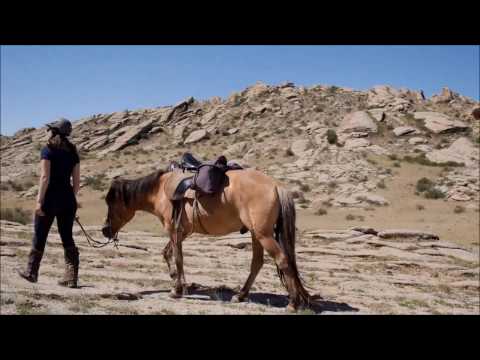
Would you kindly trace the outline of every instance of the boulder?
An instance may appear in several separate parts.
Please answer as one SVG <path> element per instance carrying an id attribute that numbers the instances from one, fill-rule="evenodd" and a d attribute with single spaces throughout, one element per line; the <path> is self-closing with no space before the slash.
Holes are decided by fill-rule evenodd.
<path id="1" fill-rule="evenodd" d="M 231 129 L 230 129 L 226 132 L 230 135 L 232 135 L 238 132 L 239 130 L 239 128 L 233 128 Z"/>
<path id="2" fill-rule="evenodd" d="M 414 128 L 409 126 L 401 126 L 393 129 L 393 133 L 397 136 L 401 136 L 417 132 L 417 129 Z"/>
<path id="3" fill-rule="evenodd" d="M 389 205 L 389 202 L 383 197 L 379 195 L 368 193 L 361 193 L 356 196 L 356 199 L 362 201 L 366 202 L 370 204 L 381 206 L 385 206 Z"/>
<path id="4" fill-rule="evenodd" d="M 456 120 L 452 120 L 446 115 L 436 112 L 415 112 L 413 115 L 415 119 L 424 121 L 424 125 L 427 129 L 436 134 L 450 132 L 465 130 L 470 126 L 460 121 Z"/>
<path id="5" fill-rule="evenodd" d="M 374 109 L 376 108 L 368 110 L 368 111 L 373 118 L 377 121 L 382 122 L 385 118 L 385 113 L 383 109 Z"/>
<path id="6" fill-rule="evenodd" d="M 224 154 L 227 158 L 230 157 L 235 157 L 237 156 L 244 155 L 247 150 L 248 146 L 248 142 L 244 141 L 243 142 L 239 142 L 230 146 L 224 153 Z"/>
<path id="7" fill-rule="evenodd" d="M 372 152 L 377 155 L 383 155 L 387 156 L 393 154 L 389 150 L 382 147 L 378 145 L 371 145 L 367 147 L 366 150 Z"/>
<path id="8" fill-rule="evenodd" d="M 441 94 L 436 94 L 432 96 L 431 101 L 435 103 L 447 103 L 454 99 L 457 95 L 457 94 L 451 91 L 448 87 L 443 87 L 442 90 Z"/>
<path id="9" fill-rule="evenodd" d="M 454 162 L 458 163 L 462 163 L 468 166 L 472 166 L 478 164 L 479 158 L 479 150 L 473 145 L 469 139 L 465 137 L 461 137 L 454 142 L 446 149 L 434 150 L 426 154 L 427 159 L 433 162 L 438 163 Z"/>
<path id="10" fill-rule="evenodd" d="M 215 109 L 213 110 L 212 110 L 203 115 L 201 121 L 200 121 L 202 125 L 204 125 L 210 122 L 215 118 L 217 114 L 217 110 Z"/>
<path id="11" fill-rule="evenodd" d="M 250 87 L 246 90 L 246 94 L 245 94 L 248 99 L 254 99 L 259 97 L 268 93 L 269 89 L 268 85 L 265 84 L 261 82 L 259 82 L 254 85 Z"/>
<path id="12" fill-rule="evenodd" d="M 370 145 L 370 141 L 364 138 L 354 138 L 352 139 L 346 139 L 345 142 L 344 148 L 347 149 L 353 149 L 357 148 L 366 147 Z"/>
<path id="13" fill-rule="evenodd" d="M 427 142 L 427 140 L 421 137 L 413 137 L 409 139 L 408 142 L 410 145 L 414 145 L 423 144 Z"/>
<path id="14" fill-rule="evenodd" d="M 415 238 L 418 240 L 439 240 L 439 237 L 437 235 L 427 232 L 414 230 L 402 229 L 390 229 L 388 230 L 381 231 L 378 233 L 378 237 L 386 239 L 394 239 L 411 238 Z"/>
<path id="15" fill-rule="evenodd" d="M 475 108 L 472 112 L 472 116 L 475 117 L 473 118 L 479 120 L 480 118 L 480 107 L 477 107 L 479 108 Z"/>
<path id="16" fill-rule="evenodd" d="M 131 144 L 137 140 L 143 134 L 148 132 L 152 128 L 153 120 L 148 120 L 143 122 L 138 125 L 133 125 L 122 128 L 123 135 L 119 136 L 111 146 L 99 153 L 100 156 L 111 152 L 117 151 Z"/>
<path id="17" fill-rule="evenodd" d="M 358 111 L 351 113 L 347 114 L 343 119 L 340 125 L 340 132 L 348 133 L 351 132 L 360 132 L 377 133 L 378 128 L 373 119 L 369 116 L 367 112 L 363 111 Z"/>
<path id="18" fill-rule="evenodd" d="M 312 142 L 311 144 L 310 140 L 296 140 L 298 141 L 294 141 L 290 147 L 290 149 L 293 153 L 294 155 L 299 156 L 303 155 L 304 153 L 312 147 Z"/>
<path id="19" fill-rule="evenodd" d="M 207 137 L 208 137 L 208 133 L 206 130 L 202 129 L 198 130 L 196 130 L 189 134 L 189 136 L 185 139 L 184 143 L 187 144 L 194 143 L 204 139 Z"/>
<path id="20" fill-rule="evenodd" d="M 173 137 L 176 141 L 180 141 L 184 139 L 183 138 L 186 127 L 185 125 L 177 125 L 173 130 Z"/>

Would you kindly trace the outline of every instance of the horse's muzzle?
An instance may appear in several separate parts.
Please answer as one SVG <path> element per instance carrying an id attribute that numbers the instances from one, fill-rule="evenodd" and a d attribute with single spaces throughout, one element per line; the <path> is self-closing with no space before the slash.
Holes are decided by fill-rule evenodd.
<path id="1" fill-rule="evenodd" d="M 109 239 L 113 237 L 113 235 L 112 231 L 111 226 L 107 225 L 104 225 L 102 229 L 102 232 L 104 236 L 105 237 L 109 238 Z"/>

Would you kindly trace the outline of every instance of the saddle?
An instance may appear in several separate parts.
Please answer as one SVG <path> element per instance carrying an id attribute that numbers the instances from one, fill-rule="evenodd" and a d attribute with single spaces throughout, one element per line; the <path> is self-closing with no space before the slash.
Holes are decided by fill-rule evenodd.
<path id="1" fill-rule="evenodd" d="M 180 227 L 181 210 L 182 204 L 184 199 L 194 199 L 194 207 L 198 206 L 197 199 L 200 196 L 211 196 L 222 192 L 225 186 L 228 186 L 229 180 L 226 172 L 232 170 L 240 170 L 244 168 L 235 162 L 227 162 L 227 159 L 223 155 L 212 161 L 203 162 L 195 158 L 192 154 L 187 152 L 181 158 L 180 163 L 173 161 L 170 165 L 169 169 L 172 173 L 166 182 L 165 187 L 165 192 L 172 203 L 174 210 L 172 216 L 176 228 Z M 241 233 L 249 231 L 244 228 Z"/>
<path id="2" fill-rule="evenodd" d="M 182 157 L 180 163 L 174 162 L 170 165 L 170 170 L 175 174 L 170 176 L 166 184 L 166 192 L 171 200 L 179 200 L 185 197 L 188 190 L 196 191 L 201 195 L 213 195 L 222 192 L 224 187 L 228 185 L 228 177 L 226 174 L 227 171 L 244 169 L 240 165 L 232 162 L 228 163 L 226 158 L 222 155 L 215 160 L 203 162 L 197 159 L 190 153 L 185 153 Z"/>

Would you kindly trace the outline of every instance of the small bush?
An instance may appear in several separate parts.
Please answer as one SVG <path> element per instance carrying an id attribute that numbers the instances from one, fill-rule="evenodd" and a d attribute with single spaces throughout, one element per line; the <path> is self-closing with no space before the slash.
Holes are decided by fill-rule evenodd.
<path id="1" fill-rule="evenodd" d="M 384 179 L 380 180 L 377 184 L 377 187 L 381 189 L 385 189 L 386 187 L 386 185 Z"/>
<path id="2" fill-rule="evenodd" d="M 394 160 L 392 161 L 398 160 L 398 158 L 396 154 L 392 154 L 388 156 L 390 160 Z"/>
<path id="3" fill-rule="evenodd" d="M 416 207 L 417 210 L 421 211 L 425 209 L 424 205 L 421 204 L 417 204 Z"/>
<path id="4" fill-rule="evenodd" d="M 350 221 L 355 220 L 355 216 L 351 214 L 349 214 L 346 216 L 346 220 Z"/>
<path id="5" fill-rule="evenodd" d="M 293 151 L 289 148 L 288 148 L 285 153 L 287 157 L 288 156 L 294 156 L 294 155 Z"/>
<path id="6" fill-rule="evenodd" d="M 317 215 L 322 216 L 327 214 L 327 210 L 323 208 L 318 209 L 315 213 Z"/>
<path id="7" fill-rule="evenodd" d="M 454 209 L 454 213 L 458 214 L 463 213 L 466 211 L 465 207 L 461 206 L 462 205 L 457 205 Z"/>
<path id="8" fill-rule="evenodd" d="M 398 161 L 394 163 L 393 162 L 393 166 L 398 168 L 402 166 L 401 165 Z"/>
<path id="9" fill-rule="evenodd" d="M 24 210 L 20 208 L 1 208 L 0 211 L 0 219 L 19 223 L 26 225 L 27 224 L 31 221 L 32 217 L 32 215 L 31 211 Z"/>
<path id="10" fill-rule="evenodd" d="M 107 187 L 106 186 L 103 182 L 105 178 L 105 174 L 102 173 L 94 176 L 90 176 L 86 177 L 84 182 L 86 186 L 88 186 L 95 190 L 101 191 L 105 189 Z"/>
<path id="11" fill-rule="evenodd" d="M 425 197 L 429 199 L 437 199 L 444 198 L 445 196 L 445 194 L 439 190 L 434 188 L 431 188 L 426 191 L 425 192 Z"/>
<path id="12" fill-rule="evenodd" d="M 336 144 L 338 139 L 336 132 L 332 129 L 328 129 L 327 132 L 327 140 L 329 144 Z"/>
<path id="13" fill-rule="evenodd" d="M 300 190 L 303 192 L 309 192 L 311 190 L 308 184 L 301 184 L 300 186 Z"/>
<path id="14" fill-rule="evenodd" d="M 334 180 L 333 180 L 329 182 L 328 185 L 329 188 L 332 189 L 336 188 L 338 185 L 336 181 Z"/>
<path id="15" fill-rule="evenodd" d="M 9 180 L 8 183 L 14 191 L 18 192 L 27 190 L 28 189 L 34 185 L 31 181 L 27 181 L 23 183 L 13 181 Z"/>
<path id="16" fill-rule="evenodd" d="M 434 184 L 430 179 L 423 177 L 417 181 L 416 188 L 417 191 L 420 192 L 424 192 L 429 190 L 433 188 Z"/>

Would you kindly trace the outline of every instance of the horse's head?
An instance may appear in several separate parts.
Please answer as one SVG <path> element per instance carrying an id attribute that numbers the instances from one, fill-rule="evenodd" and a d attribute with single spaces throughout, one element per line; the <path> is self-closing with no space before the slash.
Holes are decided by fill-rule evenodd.
<path id="1" fill-rule="evenodd" d="M 108 209 L 107 215 L 104 224 L 102 228 L 102 232 L 105 237 L 114 238 L 120 229 L 133 218 L 135 214 L 135 210 L 128 206 L 127 203 L 126 195 L 128 184 L 123 180 L 119 179 L 115 179 L 112 183 L 105 199 Z"/>

